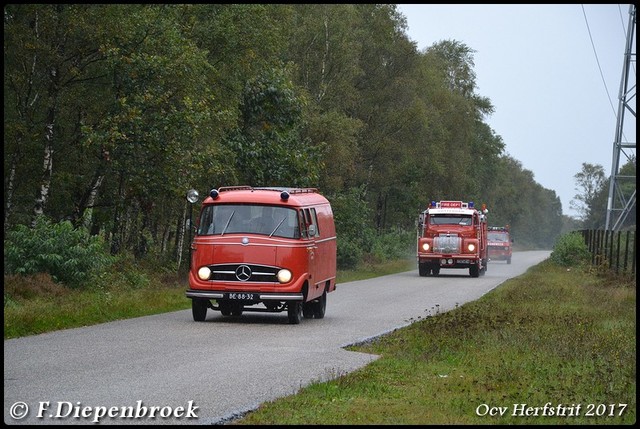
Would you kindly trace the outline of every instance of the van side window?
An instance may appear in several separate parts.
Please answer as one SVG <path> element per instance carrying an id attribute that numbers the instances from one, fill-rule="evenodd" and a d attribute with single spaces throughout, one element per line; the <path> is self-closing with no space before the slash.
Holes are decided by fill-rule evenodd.
<path id="1" fill-rule="evenodd" d="M 317 218 L 315 209 L 303 209 L 300 211 L 301 235 L 302 238 L 308 238 L 318 236 L 319 234 L 317 222 Z M 315 235 L 311 236 L 309 234 L 309 226 L 314 225 L 316 230 Z"/>
<path id="2" fill-rule="evenodd" d="M 316 229 L 316 231 L 315 236 L 318 237 L 320 236 L 319 226 L 317 221 L 317 217 L 315 208 L 311 208 L 313 209 L 310 209 L 310 212 L 312 220 L 312 224 L 315 225 Z"/>

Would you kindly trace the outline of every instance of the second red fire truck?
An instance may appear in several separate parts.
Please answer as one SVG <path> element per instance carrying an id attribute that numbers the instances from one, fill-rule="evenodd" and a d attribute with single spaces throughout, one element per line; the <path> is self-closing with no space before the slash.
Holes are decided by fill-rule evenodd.
<path id="1" fill-rule="evenodd" d="M 507 264 L 511 264 L 512 252 L 512 246 L 513 240 L 510 235 L 509 225 L 504 226 L 488 226 L 488 248 L 490 260 L 502 260 L 507 262 Z"/>
<path id="2" fill-rule="evenodd" d="M 418 224 L 417 255 L 419 276 L 439 275 L 441 268 L 457 268 L 468 269 L 471 277 L 477 277 L 486 272 L 488 259 L 487 230 L 487 215 L 488 211 L 484 203 L 480 209 L 476 209 L 473 202 L 451 201 L 432 201 L 429 207 L 420 214 Z"/>

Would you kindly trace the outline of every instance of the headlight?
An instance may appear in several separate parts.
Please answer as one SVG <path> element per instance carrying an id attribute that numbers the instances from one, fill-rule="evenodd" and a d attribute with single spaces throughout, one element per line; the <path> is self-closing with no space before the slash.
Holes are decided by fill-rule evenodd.
<path id="1" fill-rule="evenodd" d="M 205 267 L 201 267 L 198 271 L 198 277 L 202 280 L 209 280 L 211 274 L 211 270 L 208 267 L 204 266 Z"/>
<path id="2" fill-rule="evenodd" d="M 468 246 L 468 250 L 472 252 L 475 250 L 475 245 L 473 244 L 469 244 Z"/>
<path id="3" fill-rule="evenodd" d="M 430 248 L 430 247 L 428 243 L 424 243 L 423 242 L 422 247 L 424 251 L 428 251 Z"/>
<path id="4" fill-rule="evenodd" d="M 289 270 L 285 269 L 281 269 L 277 274 L 277 278 L 280 283 L 286 283 L 290 281 L 292 277 L 292 274 Z"/>

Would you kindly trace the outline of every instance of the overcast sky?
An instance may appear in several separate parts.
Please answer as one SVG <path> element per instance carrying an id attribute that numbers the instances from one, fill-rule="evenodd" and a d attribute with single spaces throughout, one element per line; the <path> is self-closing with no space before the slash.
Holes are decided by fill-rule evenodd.
<path id="1" fill-rule="evenodd" d="M 485 121 L 504 141 L 508 155 L 521 162 L 523 168 L 533 173 L 535 181 L 545 188 L 554 190 L 560 198 L 564 214 L 576 217 L 577 213 L 569 207 L 577 192 L 574 175 L 582 170 L 582 163 L 600 164 L 607 175 L 611 174 L 620 90 L 629 19 L 629 4 L 559 4 L 528 5 L 400 4 L 397 9 L 406 17 L 408 26 L 407 35 L 421 51 L 442 40 L 455 40 L 463 43 L 473 50 L 478 95 L 489 98 L 496 111 Z M 624 141 L 636 143 L 636 119 L 624 108 Z M 635 87 L 636 72 L 634 56 L 629 88 Z M 623 154 L 619 164 L 627 163 Z M 636 150 L 626 151 L 634 155 Z"/>

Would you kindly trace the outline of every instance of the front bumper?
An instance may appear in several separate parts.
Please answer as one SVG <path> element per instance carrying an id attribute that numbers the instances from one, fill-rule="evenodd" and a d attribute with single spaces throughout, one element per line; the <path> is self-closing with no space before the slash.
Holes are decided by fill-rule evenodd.
<path id="1" fill-rule="evenodd" d="M 304 297 L 302 293 L 273 293 L 257 292 L 235 291 L 209 291 L 188 289 L 186 293 L 187 298 L 214 299 L 220 300 L 227 299 L 231 300 L 250 301 L 260 302 L 265 301 L 303 301 Z"/>

